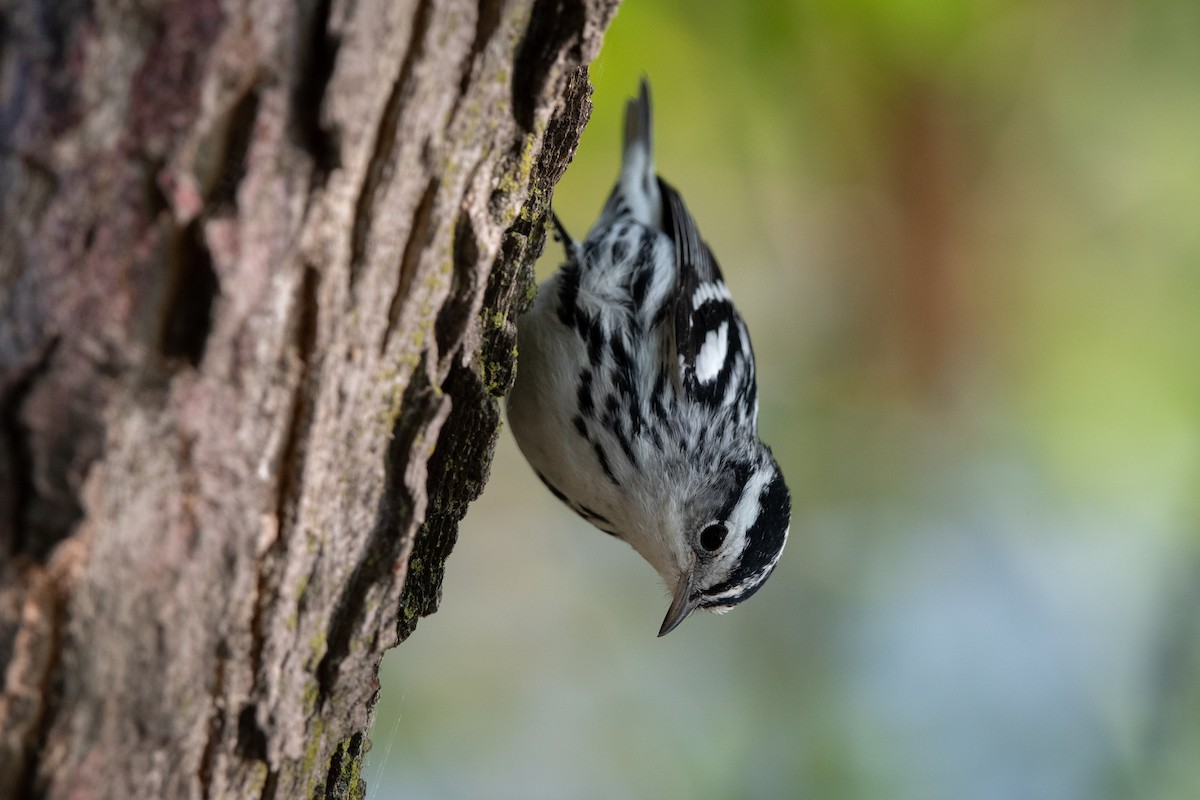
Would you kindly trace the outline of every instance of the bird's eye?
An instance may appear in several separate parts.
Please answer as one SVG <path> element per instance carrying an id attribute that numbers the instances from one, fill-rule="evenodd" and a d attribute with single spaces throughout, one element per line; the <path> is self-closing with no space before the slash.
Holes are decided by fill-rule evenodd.
<path id="1" fill-rule="evenodd" d="M 702 548 L 708 552 L 712 552 L 718 549 L 723 543 L 727 534 L 726 526 L 719 524 L 713 524 L 706 527 L 700 534 L 699 541 Z"/>

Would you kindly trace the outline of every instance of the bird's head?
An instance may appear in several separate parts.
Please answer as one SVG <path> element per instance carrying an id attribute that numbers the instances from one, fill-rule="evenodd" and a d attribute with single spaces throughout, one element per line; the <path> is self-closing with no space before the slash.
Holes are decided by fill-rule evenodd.
<path id="1" fill-rule="evenodd" d="M 672 631 L 697 607 L 721 613 L 749 598 L 764 584 L 779 560 L 788 535 L 791 509 L 790 495 L 780 469 L 767 447 L 756 440 L 747 453 L 721 460 L 688 491 L 680 493 L 681 501 L 674 513 L 673 531 L 663 538 L 672 544 L 667 558 L 648 558 L 660 573 L 672 593 L 672 601 L 659 632 L 660 637 Z"/>

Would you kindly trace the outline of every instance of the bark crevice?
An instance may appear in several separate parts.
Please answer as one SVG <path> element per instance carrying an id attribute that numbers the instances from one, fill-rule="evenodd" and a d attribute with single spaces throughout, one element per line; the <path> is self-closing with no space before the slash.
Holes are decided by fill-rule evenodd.
<path id="1" fill-rule="evenodd" d="M 436 231 L 431 223 L 431 216 L 440 185 L 438 178 L 431 178 L 426 186 L 414 211 L 408 229 L 408 237 L 401 259 L 395 290 L 388 305 L 387 316 L 387 324 L 380 345 L 381 354 L 385 351 L 399 320 L 402 305 L 409 296 L 412 284 L 417 272 L 417 261 L 427 249 Z"/>
<path id="2" fill-rule="evenodd" d="M 366 249 L 375 217 L 372 212 L 376 205 L 376 195 L 390 177 L 394 168 L 393 157 L 397 129 L 404 91 L 408 88 L 410 75 L 415 61 L 421 57 L 428 32 L 432 10 L 432 0 L 419 0 L 414 13 L 409 40 L 395 78 L 390 85 L 390 91 L 375 129 L 374 142 L 367 161 L 366 173 L 359 191 L 353 218 L 352 247 L 350 262 L 350 282 L 352 289 L 356 283 L 366 256 Z"/>
<path id="3" fill-rule="evenodd" d="M 174 256 L 170 262 L 164 307 L 161 315 L 160 350 L 167 360 L 182 360 L 194 368 L 201 363 L 211 327 L 212 307 L 220 289 L 211 254 L 205 240 L 201 220 L 195 219 L 178 233 L 174 246 Z"/>
<path id="4" fill-rule="evenodd" d="M 536 104 L 531 100 L 541 95 L 556 65 L 563 57 L 578 61 L 584 34 L 589 22 L 589 4 L 583 0 L 535 0 L 526 33 L 518 49 L 512 74 L 512 106 L 516 120 L 524 131 L 534 131 Z"/>
<path id="5" fill-rule="evenodd" d="M 324 187 L 329 174 L 340 166 L 338 131 L 325 125 L 321 110 L 336 63 L 342 39 L 331 27 L 332 0 L 316 0 L 309 15 L 300 24 L 301 31 L 299 39 L 306 42 L 306 47 L 298 54 L 299 64 L 292 104 L 292 124 L 299 144 L 312 158 L 315 166 L 314 185 L 319 188 Z"/>
<path id="6" fill-rule="evenodd" d="M 220 165 L 212 185 L 207 194 L 206 205 L 212 209 L 212 215 L 230 214 L 237 215 L 237 191 L 246 173 L 247 165 L 246 160 L 260 106 L 261 92 L 257 85 L 251 85 L 236 101 L 232 107 L 223 133 L 220 137 L 222 151 L 216 162 Z"/>
<path id="7" fill-rule="evenodd" d="M 57 337 L 49 340 L 32 362 L 18 371 L 3 393 L 0 403 L 0 433 L 3 437 L 7 477 L 5 491 L 10 512 L 9 533 L 4 544 L 9 559 L 24 554 L 40 561 L 44 559 L 53 545 L 69 532 L 70 526 L 35 536 L 31 530 L 30 510 L 38 493 L 35 477 L 38 471 L 36 448 L 31 440 L 32 433 L 22 418 L 25 405 L 36 384 L 48 371 L 59 341 Z"/>

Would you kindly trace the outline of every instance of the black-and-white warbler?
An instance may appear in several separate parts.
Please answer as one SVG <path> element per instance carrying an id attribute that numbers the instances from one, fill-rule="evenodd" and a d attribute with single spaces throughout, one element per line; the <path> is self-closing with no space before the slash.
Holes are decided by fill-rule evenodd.
<path id="1" fill-rule="evenodd" d="M 555 216 L 554 221 L 566 249 L 567 262 L 541 286 L 532 308 L 518 319 L 519 370 L 507 406 L 511 428 L 522 452 L 551 492 L 596 527 L 631 544 L 660 574 L 674 596 L 658 635 L 669 633 L 696 607 L 723 612 L 753 595 L 766 581 L 780 558 L 789 530 L 790 496 L 777 462 L 758 437 L 755 362 L 746 326 L 734 306 L 717 264 L 677 191 L 654 173 L 649 91 L 644 80 L 638 97 L 627 103 L 622 171 L 600 217 L 582 243 L 573 241 Z"/>

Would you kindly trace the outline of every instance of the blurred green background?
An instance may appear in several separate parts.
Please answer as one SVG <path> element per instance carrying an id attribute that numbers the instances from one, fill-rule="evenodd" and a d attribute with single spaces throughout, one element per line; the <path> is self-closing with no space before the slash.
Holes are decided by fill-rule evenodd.
<path id="1" fill-rule="evenodd" d="M 583 236 L 616 178 L 623 105 L 643 73 L 653 82 L 658 170 L 683 191 L 752 329 L 759 363 L 762 431 L 790 480 L 796 506 L 788 551 L 769 585 L 728 616 L 696 615 L 662 641 L 654 637 L 669 599 L 652 570 L 627 547 L 583 524 L 545 492 L 504 431 L 487 490 L 468 515 L 448 566 L 442 609 L 386 660 L 381 707 L 366 770 L 370 798 L 844 798 L 1014 800 L 1200 797 L 1200 2 L 873 0 L 755 3 L 628 0 L 617 15 L 593 71 L 595 114 L 553 203 L 570 230 Z M 538 272 L 545 278 L 562 257 L 552 242 Z"/>

